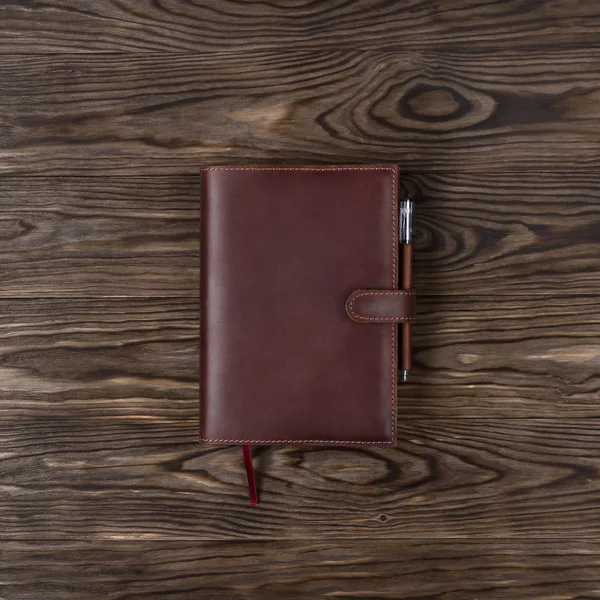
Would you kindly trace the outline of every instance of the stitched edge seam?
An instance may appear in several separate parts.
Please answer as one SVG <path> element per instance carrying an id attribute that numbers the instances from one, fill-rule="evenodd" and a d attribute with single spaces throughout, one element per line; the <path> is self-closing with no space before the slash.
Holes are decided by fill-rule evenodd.
<path id="1" fill-rule="evenodd" d="M 398 222 L 397 171 L 397 167 L 393 169 L 392 178 L 392 288 L 396 290 L 398 286 L 397 269 L 397 250 L 399 241 L 399 237 L 397 233 Z M 396 429 L 396 413 L 398 376 L 397 373 L 398 366 L 397 361 L 397 326 L 394 322 L 391 326 L 392 348 L 391 383 L 392 405 L 392 430 L 390 444 L 397 444 Z"/>
<path id="2" fill-rule="evenodd" d="M 315 166 L 308 167 L 286 166 L 275 167 L 265 166 L 246 167 L 242 166 L 202 167 L 201 171 L 234 171 L 238 170 L 245 171 L 272 170 L 276 171 L 285 170 L 314 171 L 387 171 L 392 173 L 392 287 L 397 288 L 396 264 L 397 260 L 396 254 L 397 234 L 397 167 L 377 166 L 370 167 L 352 166 Z M 307 443 L 328 444 L 375 445 L 392 445 L 396 443 L 396 395 L 397 391 L 396 334 L 396 324 L 391 324 L 392 330 L 392 434 L 390 441 L 383 441 L 321 440 L 244 440 L 199 438 L 200 442 L 218 443 L 290 444 Z"/>
<path id="3" fill-rule="evenodd" d="M 200 169 L 204 171 L 213 171 L 236 170 L 246 171 L 267 170 L 273 170 L 277 171 L 286 170 L 324 171 L 328 170 L 335 171 L 341 170 L 358 171 L 392 171 L 395 173 L 394 167 L 387 167 L 383 166 L 379 167 L 342 166 L 336 167 L 318 166 L 312 167 L 292 166 L 270 167 L 272 166 L 238 167 L 233 166 L 231 167 L 204 167 Z M 393 183 L 393 192 L 395 196 L 395 183 Z"/>
<path id="4" fill-rule="evenodd" d="M 201 442 L 222 443 L 267 444 L 278 444 L 307 443 L 330 444 L 372 445 L 384 445 L 393 444 L 395 440 L 375 441 L 337 440 L 289 440 L 285 439 L 281 440 L 264 440 L 260 439 L 254 440 L 230 439 L 219 439 L 199 438 Z"/>

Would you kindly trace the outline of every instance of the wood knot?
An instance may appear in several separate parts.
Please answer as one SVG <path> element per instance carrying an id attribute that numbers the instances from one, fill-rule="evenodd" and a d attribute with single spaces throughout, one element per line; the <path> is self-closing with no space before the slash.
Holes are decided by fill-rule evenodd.
<path id="1" fill-rule="evenodd" d="M 423 78 L 417 78 L 391 87 L 385 95 L 372 106 L 371 113 L 379 123 L 397 131 L 408 129 L 432 132 L 443 132 L 475 126 L 486 121 L 495 112 L 497 105 L 495 97 L 456 82 L 437 81 Z"/>
<path id="2" fill-rule="evenodd" d="M 389 476 L 389 470 L 386 461 L 380 457 L 357 449 L 343 451 L 339 450 L 321 450 L 308 453 L 304 456 L 303 464 L 304 468 L 325 478 L 362 485 L 372 484 Z"/>
<path id="3" fill-rule="evenodd" d="M 405 101 L 411 112 L 414 117 L 428 119 L 436 119 L 451 118 L 468 108 L 468 104 L 464 99 L 459 97 L 453 90 L 432 88 L 428 89 L 424 86 L 420 86 L 422 89 L 413 89 L 411 94 L 406 97 Z"/>

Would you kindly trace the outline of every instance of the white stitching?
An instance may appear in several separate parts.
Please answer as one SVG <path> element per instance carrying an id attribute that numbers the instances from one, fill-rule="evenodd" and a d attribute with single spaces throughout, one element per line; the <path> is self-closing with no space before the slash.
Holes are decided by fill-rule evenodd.
<path id="1" fill-rule="evenodd" d="M 275 171 L 286 170 L 311 171 L 392 171 L 392 256 L 393 260 L 392 269 L 392 287 L 397 288 L 396 260 L 396 253 L 397 237 L 396 233 L 397 221 L 397 167 L 387 166 L 314 166 L 309 167 L 293 166 L 256 166 L 252 167 L 240 166 L 225 166 L 221 167 L 202 167 L 202 171 L 219 171 L 234 170 L 248 171 L 271 170 Z M 286 443 L 284 444 L 305 443 L 334 444 L 389 445 L 396 444 L 396 402 L 397 388 L 396 371 L 397 367 L 396 360 L 396 323 L 392 323 L 392 435 L 390 440 L 385 442 L 372 442 L 340 440 L 244 440 L 199 438 L 201 442 L 218 443 L 240 443 L 271 444 Z"/>

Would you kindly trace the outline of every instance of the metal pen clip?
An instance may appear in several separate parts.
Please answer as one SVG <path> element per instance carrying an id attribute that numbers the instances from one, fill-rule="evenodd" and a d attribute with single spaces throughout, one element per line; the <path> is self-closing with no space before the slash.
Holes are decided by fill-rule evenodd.
<path id="1" fill-rule="evenodd" d="M 408 244 L 412 242 L 413 230 L 413 208 L 414 204 L 412 199 L 407 198 L 400 201 L 400 229 L 399 242 L 402 244 Z"/>

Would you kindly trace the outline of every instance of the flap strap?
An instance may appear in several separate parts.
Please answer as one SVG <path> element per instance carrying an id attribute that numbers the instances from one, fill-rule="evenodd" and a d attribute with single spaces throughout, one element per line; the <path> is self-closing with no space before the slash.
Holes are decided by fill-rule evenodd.
<path id="1" fill-rule="evenodd" d="M 346 312 L 353 321 L 361 323 L 396 323 L 411 322 L 415 319 L 416 307 L 416 294 L 413 289 L 405 290 L 370 290 L 360 289 L 352 292 L 346 303 Z"/>

